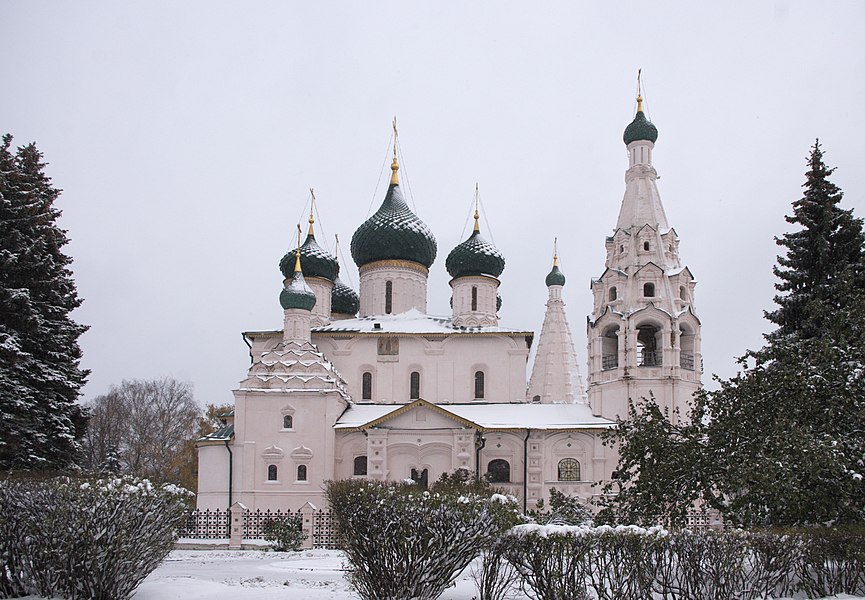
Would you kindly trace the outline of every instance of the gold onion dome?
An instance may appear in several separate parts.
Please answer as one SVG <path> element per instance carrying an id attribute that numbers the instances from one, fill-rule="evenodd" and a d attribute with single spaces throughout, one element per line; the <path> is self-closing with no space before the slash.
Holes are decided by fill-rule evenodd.
<path id="1" fill-rule="evenodd" d="M 388 260 L 402 260 L 414 262 L 429 268 L 435 260 L 437 249 L 436 239 L 426 224 L 413 213 L 403 198 L 398 179 L 398 164 L 395 156 L 393 161 L 391 181 L 383 203 L 377 211 L 355 231 L 351 241 L 351 255 L 358 267 L 377 261 Z"/>
<path id="2" fill-rule="evenodd" d="M 478 222 L 479 216 L 476 208 L 474 230 L 468 238 L 453 248 L 446 260 L 446 268 L 451 277 L 455 278 L 473 275 L 486 275 L 498 278 L 505 268 L 505 259 L 499 250 L 481 236 Z"/>

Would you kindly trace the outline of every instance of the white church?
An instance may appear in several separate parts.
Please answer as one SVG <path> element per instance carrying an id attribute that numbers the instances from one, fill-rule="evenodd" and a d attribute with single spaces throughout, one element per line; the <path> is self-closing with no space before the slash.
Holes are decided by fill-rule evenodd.
<path id="1" fill-rule="evenodd" d="M 602 445 L 601 434 L 627 413 L 628 400 L 653 395 L 663 407 L 684 407 L 701 384 L 700 322 L 694 307 L 695 278 L 679 259 L 677 233 L 669 224 L 659 196 L 652 156 L 658 129 L 645 117 L 639 95 L 636 116 L 623 132 L 629 160 L 623 202 L 612 235 L 606 238 L 606 261 L 600 276 L 591 282 L 594 303 L 587 327 L 588 371 L 584 389 L 562 298 L 566 279 L 555 259 L 545 281 L 549 296 L 530 377 L 526 377 L 534 333 L 499 322 L 497 290 L 506 264 L 500 252 L 480 234 L 477 209 L 473 234 L 450 251 L 444 264 L 451 278 L 451 315 L 437 316 L 427 312 L 427 278 L 438 252 L 434 235 L 406 204 L 400 186 L 396 155 L 387 192 L 379 209 L 353 233 L 350 253 L 359 270 L 359 295 L 340 281 L 338 259 L 315 242 L 312 214 L 306 242 L 282 258 L 284 329 L 243 333 L 252 357 L 247 376 L 234 391 L 235 407 L 223 428 L 198 441 L 199 464 L 198 509 L 224 509 L 238 501 L 251 510 L 298 510 L 307 503 L 325 508 L 324 482 L 337 479 L 402 480 L 412 478 L 422 486 L 460 468 L 478 473 L 516 497 L 529 510 L 553 488 L 588 500 L 600 490 L 595 484 L 610 479 L 617 464 L 616 449 Z"/>

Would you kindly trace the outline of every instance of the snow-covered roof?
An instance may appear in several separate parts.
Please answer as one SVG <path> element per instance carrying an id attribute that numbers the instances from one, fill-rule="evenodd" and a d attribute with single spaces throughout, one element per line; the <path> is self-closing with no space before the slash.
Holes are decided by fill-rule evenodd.
<path id="1" fill-rule="evenodd" d="M 450 316 L 445 317 L 423 314 L 414 308 L 404 313 L 392 315 L 378 315 L 335 321 L 328 325 L 312 328 L 312 334 L 341 333 L 370 333 L 377 334 L 381 333 L 402 334 L 439 334 L 448 335 L 468 333 L 493 333 L 519 335 L 533 335 L 534 332 L 498 326 L 459 327 L 454 325 Z"/>
<path id="2" fill-rule="evenodd" d="M 604 418 L 593 415 L 589 406 L 585 404 L 485 403 L 457 404 L 433 404 L 421 399 L 407 405 L 355 404 L 349 407 L 340 417 L 334 427 L 338 429 L 357 429 L 374 426 L 385 421 L 389 418 L 416 408 L 429 407 L 456 420 L 470 423 L 484 430 L 507 429 L 541 429 L 548 430 L 571 429 L 601 429 L 613 427 L 614 422 Z"/>

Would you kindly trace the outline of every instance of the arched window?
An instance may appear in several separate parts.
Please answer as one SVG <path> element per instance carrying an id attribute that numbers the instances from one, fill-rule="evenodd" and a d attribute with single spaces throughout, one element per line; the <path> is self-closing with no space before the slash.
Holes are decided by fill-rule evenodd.
<path id="1" fill-rule="evenodd" d="M 687 301 L 687 291 L 685 287 L 686 286 L 680 286 L 680 291 L 679 289 L 680 295 L 680 299 L 683 301 Z"/>
<path id="2" fill-rule="evenodd" d="M 617 298 L 617 288 L 615 287 L 611 287 L 609 291 L 609 301 L 615 301 Z"/>
<path id="3" fill-rule="evenodd" d="M 472 285 L 471 294 L 471 311 L 477 311 L 478 296 L 477 287 Z"/>
<path id="4" fill-rule="evenodd" d="M 487 476 L 490 483 L 510 483 L 510 465 L 507 460 L 501 459 L 497 459 L 490 461 L 488 465 Z"/>
<path id="5" fill-rule="evenodd" d="M 637 364 L 640 366 L 662 366 L 662 351 L 658 343 L 660 330 L 656 327 L 651 325 L 643 325 L 638 327 L 637 344 Z"/>
<path id="6" fill-rule="evenodd" d="M 619 341 L 618 336 L 619 326 L 613 325 L 605 330 L 601 339 L 602 353 L 602 369 L 606 370 L 613 369 L 618 367 L 618 353 Z"/>
<path id="7" fill-rule="evenodd" d="M 655 297 L 655 287 L 654 283 L 645 283 L 643 287 L 643 293 L 644 297 Z"/>
<path id="8" fill-rule="evenodd" d="M 267 478 L 268 481 L 278 481 L 278 470 L 277 465 L 272 464 L 268 465 Z"/>
<path id="9" fill-rule="evenodd" d="M 410 399 L 419 399 L 420 395 L 420 373 L 416 371 L 412 371 L 410 375 Z"/>
<path id="10" fill-rule="evenodd" d="M 356 476 L 366 476 L 367 474 L 368 463 L 366 455 L 354 457 L 353 470 L 353 474 Z"/>
<path id="11" fill-rule="evenodd" d="M 645 241 L 643 245 L 644 252 L 645 251 L 649 251 L 650 247 L 650 245 L 648 241 Z"/>
<path id="12" fill-rule="evenodd" d="M 372 400 L 372 372 L 364 372 L 362 376 L 362 400 Z"/>
<path id="13" fill-rule="evenodd" d="M 297 481 L 307 481 L 307 465 L 298 465 L 297 470 Z"/>
<path id="14" fill-rule="evenodd" d="M 292 429 L 293 427 L 293 419 L 292 415 L 284 415 L 283 420 L 283 428 L 286 429 Z"/>
<path id="15" fill-rule="evenodd" d="M 580 481 L 581 477 L 580 468 L 580 464 L 576 459 L 570 458 L 561 459 L 558 465 L 558 481 Z"/>
<path id="16" fill-rule="evenodd" d="M 484 399 L 484 391 L 485 377 L 483 371 L 476 371 L 474 377 L 474 395 L 475 399 Z"/>
<path id="17" fill-rule="evenodd" d="M 392 281 L 388 280 L 385 284 L 385 314 L 391 314 L 392 310 L 392 292 L 393 294 L 392 286 L 393 288 Z"/>
<path id="18" fill-rule="evenodd" d="M 695 333 L 685 325 L 681 325 L 680 330 L 679 342 L 680 344 L 680 367 L 687 370 L 695 371 Z"/>

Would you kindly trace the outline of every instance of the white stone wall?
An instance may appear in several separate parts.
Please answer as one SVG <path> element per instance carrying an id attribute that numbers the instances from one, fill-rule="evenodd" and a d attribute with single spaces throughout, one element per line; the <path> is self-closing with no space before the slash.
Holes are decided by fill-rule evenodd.
<path id="1" fill-rule="evenodd" d="M 465 327 L 492 326 L 498 325 L 498 319 L 496 311 L 497 297 L 497 292 L 500 282 L 495 278 L 484 276 L 467 276 L 451 280 L 450 284 L 452 288 L 452 309 L 454 325 Z M 475 309 L 472 309 L 473 289 L 476 296 Z"/>
<path id="2" fill-rule="evenodd" d="M 399 355 L 379 355 L 379 339 L 392 336 L 382 334 L 342 337 L 335 334 L 313 334 L 313 342 L 331 360 L 347 382 L 350 396 L 356 401 L 362 401 L 362 374 L 368 370 L 373 376 L 373 403 L 404 403 L 410 400 L 410 375 L 413 370 L 420 373 L 420 397 L 434 403 L 461 403 L 474 401 L 474 376 L 476 371 L 484 371 L 484 402 L 525 402 L 525 391 L 528 348 L 524 337 L 502 334 L 398 335 Z"/>
<path id="3" fill-rule="evenodd" d="M 360 305 L 359 316 L 391 314 L 399 314 L 415 309 L 422 313 L 427 313 L 427 283 L 428 271 L 421 264 L 404 261 L 377 261 L 363 266 L 360 270 Z M 389 281 L 392 288 L 390 312 L 386 311 L 386 288 Z"/>

